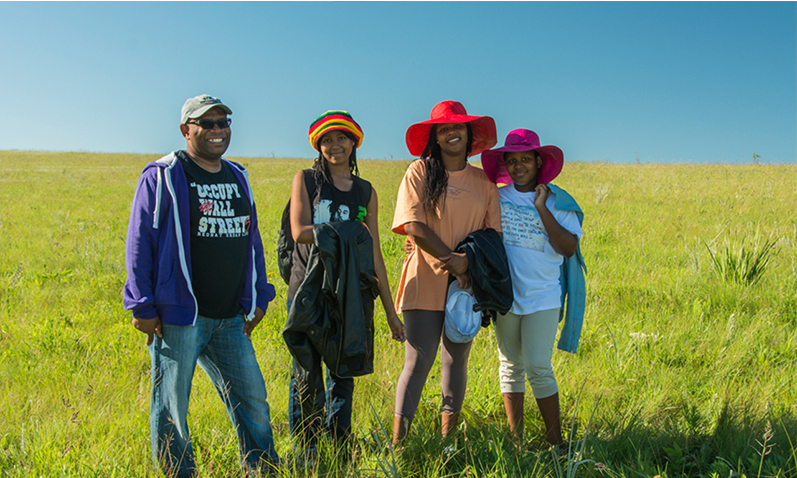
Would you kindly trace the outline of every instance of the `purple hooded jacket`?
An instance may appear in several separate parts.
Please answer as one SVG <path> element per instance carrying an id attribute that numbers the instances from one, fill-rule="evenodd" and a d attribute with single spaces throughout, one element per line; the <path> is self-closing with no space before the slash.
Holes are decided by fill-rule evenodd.
<path id="1" fill-rule="evenodd" d="M 127 277 L 123 293 L 124 308 L 132 311 L 134 318 L 152 319 L 158 316 L 164 324 L 183 326 L 194 324 L 198 310 L 192 287 L 191 274 L 188 187 L 183 168 L 175 153 L 173 152 L 145 167 L 139 180 L 133 200 L 126 241 L 126 261 Z M 256 210 L 247 171 L 242 165 L 222 158 L 229 165 L 248 196 L 251 204 L 251 222 L 249 238 L 250 253 L 246 266 L 246 274 L 240 304 L 248 319 L 253 319 L 256 306 L 266 312 L 269 302 L 276 296 L 274 286 L 267 281 L 262 243 L 259 232 Z"/>

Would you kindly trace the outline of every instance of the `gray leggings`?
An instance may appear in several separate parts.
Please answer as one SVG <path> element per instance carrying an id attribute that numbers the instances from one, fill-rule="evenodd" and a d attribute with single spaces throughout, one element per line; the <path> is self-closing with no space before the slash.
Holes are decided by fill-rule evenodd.
<path id="1" fill-rule="evenodd" d="M 449 340 L 443 332 L 445 311 L 404 310 L 403 314 L 407 335 L 404 366 L 397 385 L 395 415 L 412 420 L 418 405 L 427 376 L 435 360 L 441 337 L 443 337 L 441 351 L 442 412 L 460 413 L 467 385 L 467 364 L 472 341 L 465 343 L 456 343 Z"/>

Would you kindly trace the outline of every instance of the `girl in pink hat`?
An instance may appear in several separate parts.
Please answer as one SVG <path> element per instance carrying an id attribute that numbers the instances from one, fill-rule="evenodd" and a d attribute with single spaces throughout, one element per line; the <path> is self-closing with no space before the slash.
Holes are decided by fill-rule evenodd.
<path id="1" fill-rule="evenodd" d="M 514 296 L 513 308 L 505 315 L 499 315 L 495 323 L 500 362 L 499 373 L 500 385 L 511 431 L 520 442 L 523 432 L 523 407 L 526 378 L 530 384 L 545 425 L 547 442 L 559 446 L 562 442 L 557 382 L 551 364 L 553 345 L 561 314 L 563 297 L 561 279 L 563 261 L 576 255 L 581 234 L 581 211 L 570 195 L 550 183 L 562 170 L 564 153 L 557 146 L 541 146 L 537 134 L 527 129 L 517 129 L 510 132 L 503 147 L 482 152 L 482 164 L 485 172 L 492 182 L 508 184 L 499 189 L 504 244 L 509 264 Z M 579 251 L 576 257 L 583 262 Z"/>
<path id="2" fill-rule="evenodd" d="M 486 116 L 470 116 L 459 102 L 445 100 L 433 108 L 430 119 L 410 126 L 405 136 L 410 153 L 421 158 L 411 163 L 400 185 L 392 228 L 393 232 L 408 236 L 414 247 L 409 247 L 403 266 L 395 308 L 403 313 L 407 335 L 404 366 L 397 384 L 393 441 L 398 442 L 405 436 L 414 417 L 427 376 L 437 356 L 437 349 L 441 349 L 442 411 L 442 435 L 447 436 L 456 426 L 466 390 L 467 365 L 471 342 L 455 343 L 444 336 L 443 331 L 449 274 L 458 281 L 461 288 L 470 288 L 469 264 L 466 255 L 452 252 L 459 242 L 472 231 L 491 228 L 500 232 L 501 227 L 497 188 L 481 170 L 468 164 L 467 158 L 495 145 L 496 131 L 493 119 Z"/>

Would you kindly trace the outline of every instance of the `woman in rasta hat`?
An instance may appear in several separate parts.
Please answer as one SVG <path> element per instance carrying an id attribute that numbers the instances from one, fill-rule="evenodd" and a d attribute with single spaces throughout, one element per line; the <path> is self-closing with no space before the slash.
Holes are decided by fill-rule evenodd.
<path id="1" fill-rule="evenodd" d="M 541 146 L 537 133 L 523 128 L 510 131 L 503 147 L 482 152 L 482 165 L 487 176 L 492 182 L 508 184 L 499 189 L 504 244 L 508 260 L 515 301 L 507 315 L 499 315 L 495 323 L 500 362 L 499 373 L 500 385 L 511 431 L 520 442 L 523 434 L 523 407 L 526 377 L 530 384 L 545 425 L 547 442 L 560 446 L 562 439 L 557 382 L 551 364 L 552 351 L 564 299 L 562 289 L 573 297 L 580 294 L 571 288 L 578 287 L 577 273 L 568 268 L 570 286 L 561 284 L 563 261 L 575 260 L 574 269 L 579 272 L 584 263 L 577 245 L 582 234 L 581 223 L 583 216 L 577 204 L 567 192 L 549 183 L 562 171 L 563 151 L 555 146 Z M 562 338 L 566 339 L 570 330 L 580 330 L 580 320 L 569 317 L 584 314 L 574 302 L 568 301 L 567 314 Z M 575 346 L 560 341 L 559 347 L 575 353 Z M 574 320 L 578 320 L 578 328 L 572 325 Z"/>
<path id="2" fill-rule="evenodd" d="M 388 323 L 393 339 L 403 342 L 406 336 L 404 326 L 395 311 L 379 241 L 377 193 L 369 182 L 360 178 L 356 160 L 356 150 L 362 143 L 363 131 L 349 113 L 344 111 L 327 111 L 311 124 L 308 135 L 311 144 L 319 153 L 311 169 L 298 172 L 293 179 L 290 206 L 290 219 L 292 235 L 296 243 L 288 289 L 288 310 L 303 284 L 314 239 L 314 225 L 340 221 L 363 221 L 372 239 L 374 269 L 378 280 L 379 295 L 387 316 Z M 289 427 L 292 435 L 298 438 L 311 454 L 313 450 L 322 415 L 326 406 L 326 429 L 335 440 L 344 440 L 350 435 L 354 381 L 352 377 L 338 376 L 334 371 L 327 369 L 327 390 L 324 394 L 320 362 L 310 370 L 306 370 L 294 359 L 289 395 Z"/>
<path id="3" fill-rule="evenodd" d="M 469 263 L 465 254 L 452 252 L 458 243 L 471 232 L 482 229 L 492 228 L 500 232 L 501 228 L 497 188 L 485 175 L 483 171 L 468 164 L 467 158 L 480 153 L 496 144 L 495 120 L 486 116 L 470 116 L 459 102 L 445 101 L 433 107 L 430 120 L 414 124 L 406 132 L 406 142 L 410 153 L 421 158 L 411 163 L 400 185 L 392 228 L 393 232 L 408 236 L 414 247 L 409 247 L 403 266 L 396 303 L 406 322 L 405 363 L 397 384 L 393 441 L 398 442 L 406 435 L 415 414 L 427 376 L 434 362 L 442 336 L 441 360 L 442 398 L 442 433 L 444 437 L 455 429 L 466 391 L 467 365 L 471 342 L 453 343 L 443 333 L 449 274 L 457 280 L 460 288 L 470 289 Z"/>

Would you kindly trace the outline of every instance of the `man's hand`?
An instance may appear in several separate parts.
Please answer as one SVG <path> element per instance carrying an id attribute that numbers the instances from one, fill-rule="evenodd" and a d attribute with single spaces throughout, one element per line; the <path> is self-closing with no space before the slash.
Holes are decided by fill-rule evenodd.
<path id="1" fill-rule="evenodd" d="M 157 334 L 159 338 L 162 338 L 162 324 L 160 318 L 156 316 L 154 319 L 148 319 L 132 318 L 132 324 L 135 328 L 144 333 L 147 334 L 146 345 L 148 346 L 152 343 L 154 334 Z"/>
<path id="2" fill-rule="evenodd" d="M 260 322 L 264 318 L 265 313 L 260 307 L 256 307 L 254 319 L 245 322 L 243 333 L 251 341 L 251 334 L 254 329 Z"/>

